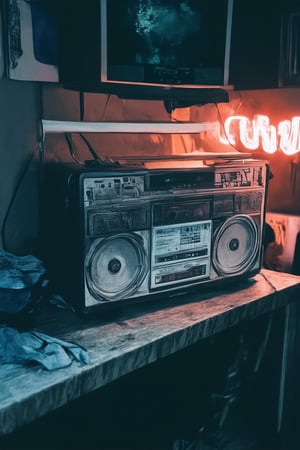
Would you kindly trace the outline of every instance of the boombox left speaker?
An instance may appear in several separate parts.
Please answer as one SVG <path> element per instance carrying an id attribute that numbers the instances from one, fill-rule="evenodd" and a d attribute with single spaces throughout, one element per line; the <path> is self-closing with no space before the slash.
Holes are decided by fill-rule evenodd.
<path id="1" fill-rule="evenodd" d="M 75 165 L 53 163 L 48 165 L 45 171 L 42 213 L 44 258 L 48 267 L 50 277 L 59 292 L 78 309 L 85 312 L 128 305 L 134 302 L 183 294 L 251 277 L 260 271 L 262 262 L 263 233 L 268 166 L 263 161 L 246 160 L 211 166 L 187 167 L 164 169 L 147 168 L 144 164 L 140 170 L 136 165 L 94 170 Z"/>
<path id="2" fill-rule="evenodd" d="M 141 286 L 145 278 L 149 271 L 148 262 L 148 255 L 145 246 L 147 238 L 139 233 L 119 233 L 114 235 L 94 240 L 86 254 L 85 263 L 86 299 L 90 296 L 93 298 L 112 300 L 119 300 L 134 295 L 138 286 Z"/>

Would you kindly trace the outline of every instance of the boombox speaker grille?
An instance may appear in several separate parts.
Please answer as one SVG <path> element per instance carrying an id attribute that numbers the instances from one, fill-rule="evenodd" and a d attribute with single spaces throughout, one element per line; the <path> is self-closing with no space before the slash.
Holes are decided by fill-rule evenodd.
<path id="1" fill-rule="evenodd" d="M 143 281 L 148 271 L 148 265 L 142 239 L 139 235 L 127 233 L 123 233 L 94 241 L 86 257 L 86 265 L 85 270 L 87 286 L 91 294 L 96 298 L 110 300 L 117 300 L 126 296 L 133 295 Z"/>
<path id="2" fill-rule="evenodd" d="M 213 263 L 217 272 L 222 275 L 233 275 L 242 274 L 250 268 L 256 258 L 259 246 L 258 231 L 255 221 L 251 217 L 244 215 L 239 215 L 228 218 L 217 231 L 214 241 L 213 254 Z"/>

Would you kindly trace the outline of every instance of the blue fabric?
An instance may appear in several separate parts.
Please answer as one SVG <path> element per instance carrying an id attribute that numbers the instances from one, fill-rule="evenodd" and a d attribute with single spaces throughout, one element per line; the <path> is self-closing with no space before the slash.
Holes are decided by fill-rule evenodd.
<path id="1" fill-rule="evenodd" d="M 85 365 L 89 363 L 89 356 L 87 350 L 76 344 L 64 341 L 47 335 L 37 331 L 25 331 L 21 332 L 9 326 L 0 326 L 0 364 L 14 363 L 19 364 L 26 364 L 30 362 L 36 362 L 40 364 L 47 370 L 53 370 L 70 366 L 73 361 L 77 361 Z"/>
<path id="2" fill-rule="evenodd" d="M 15 255 L 0 249 L 0 312 L 5 313 L 17 313 L 21 311 L 30 303 L 32 295 L 32 288 L 38 284 L 42 277 L 46 273 L 46 269 L 42 261 L 32 255 L 20 256 Z"/>
<path id="3" fill-rule="evenodd" d="M 0 312 L 10 313 L 17 313 L 21 311 L 30 303 L 31 299 L 31 288 L 26 288 L 22 289 L 17 289 L 19 290 L 11 289 L 0 289 Z"/>
<path id="4" fill-rule="evenodd" d="M 32 286 L 38 282 L 42 274 L 46 272 L 45 266 L 42 261 L 31 255 L 22 256 L 18 256 L 0 249 L 0 288 L 17 289 L 21 289 Z"/>

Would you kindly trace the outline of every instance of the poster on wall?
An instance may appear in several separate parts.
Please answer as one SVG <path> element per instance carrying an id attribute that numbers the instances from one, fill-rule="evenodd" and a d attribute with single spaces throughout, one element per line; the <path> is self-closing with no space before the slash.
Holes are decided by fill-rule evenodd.
<path id="1" fill-rule="evenodd" d="M 57 27 L 54 6 L 49 2 L 41 2 L 25 0 L 7 0 L 6 14 L 5 14 L 7 34 L 7 77 L 15 80 L 59 82 L 58 69 Z"/>

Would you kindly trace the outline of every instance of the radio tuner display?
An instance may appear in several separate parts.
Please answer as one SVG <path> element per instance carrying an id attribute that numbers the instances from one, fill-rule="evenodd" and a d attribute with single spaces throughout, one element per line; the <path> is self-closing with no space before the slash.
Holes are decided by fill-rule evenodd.
<path id="1" fill-rule="evenodd" d="M 158 287 L 168 286 L 184 281 L 190 280 L 192 281 L 209 277 L 212 233 L 211 208 L 212 198 L 202 198 L 187 201 L 169 202 L 157 202 L 152 205 L 152 218 L 153 222 L 152 233 L 151 266 L 151 288 L 154 289 Z"/>
<path id="2" fill-rule="evenodd" d="M 195 280 L 201 278 L 205 278 L 209 276 L 212 227 L 212 220 L 205 220 L 198 222 L 190 222 L 171 225 L 165 225 L 154 227 L 152 231 L 151 288 L 170 284 L 185 279 Z"/>

